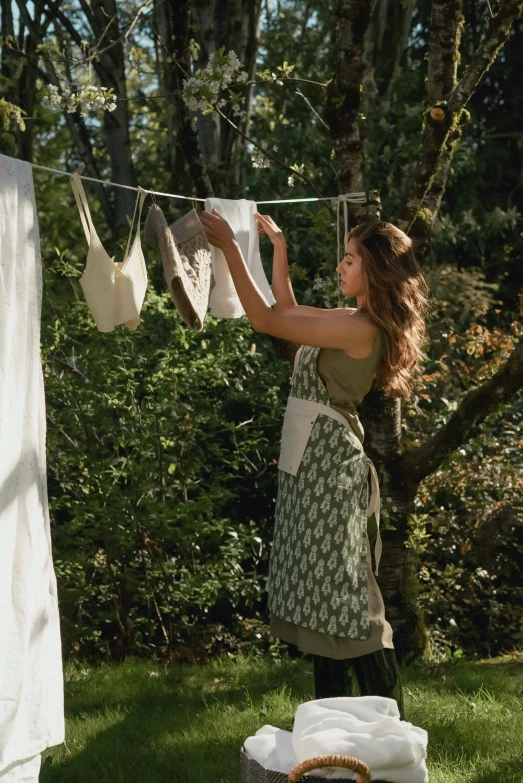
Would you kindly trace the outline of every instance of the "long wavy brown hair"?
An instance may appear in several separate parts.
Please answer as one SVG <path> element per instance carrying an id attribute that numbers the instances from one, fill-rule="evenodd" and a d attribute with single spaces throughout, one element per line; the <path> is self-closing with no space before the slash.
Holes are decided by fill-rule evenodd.
<path id="1" fill-rule="evenodd" d="M 358 225 L 347 234 L 347 241 L 351 238 L 356 241 L 361 258 L 366 291 L 366 301 L 358 311 L 364 314 L 381 330 L 383 351 L 382 360 L 377 370 L 373 385 L 382 389 L 388 396 L 406 398 L 410 397 L 415 380 L 419 377 L 421 361 L 428 357 L 423 350 L 427 340 L 425 322 L 429 312 L 428 287 L 414 254 L 412 240 L 401 230 L 389 222 L 369 221 Z"/>

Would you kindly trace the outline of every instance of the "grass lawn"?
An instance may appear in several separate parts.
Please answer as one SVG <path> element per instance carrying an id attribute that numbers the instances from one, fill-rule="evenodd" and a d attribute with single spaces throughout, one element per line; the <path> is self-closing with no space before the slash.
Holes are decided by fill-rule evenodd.
<path id="1" fill-rule="evenodd" d="M 66 744 L 46 751 L 39 783 L 239 783 L 239 750 L 244 739 L 266 723 L 290 730 L 296 705 L 313 697 L 311 665 L 305 660 L 284 660 L 280 662 L 247 658 L 238 660 L 222 660 L 203 666 L 178 664 L 168 665 L 132 660 L 120 664 L 66 667 Z M 465 662 L 437 668 L 410 668 L 403 672 L 408 720 L 428 730 L 430 783 L 523 783 L 523 654 L 480 662 Z"/>

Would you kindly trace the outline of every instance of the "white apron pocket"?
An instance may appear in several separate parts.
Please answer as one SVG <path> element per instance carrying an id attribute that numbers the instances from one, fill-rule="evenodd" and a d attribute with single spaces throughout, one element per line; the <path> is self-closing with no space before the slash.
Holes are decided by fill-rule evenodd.
<path id="1" fill-rule="evenodd" d="M 297 475 L 313 426 L 319 414 L 315 411 L 305 410 L 301 410 L 288 405 L 285 412 L 281 438 L 281 447 L 278 468 L 283 471 L 293 475 Z"/>

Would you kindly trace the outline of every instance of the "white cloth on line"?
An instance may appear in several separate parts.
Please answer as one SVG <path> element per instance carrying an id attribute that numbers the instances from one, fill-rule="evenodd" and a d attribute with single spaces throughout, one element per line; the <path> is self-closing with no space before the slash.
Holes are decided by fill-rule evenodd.
<path id="1" fill-rule="evenodd" d="M 41 754 L 34 755 L 34 757 L 15 762 L 0 772 L 0 783 L 38 783 L 41 766 Z"/>
<path id="2" fill-rule="evenodd" d="M 254 214 L 257 210 L 256 202 L 244 199 L 234 200 L 216 198 L 212 197 L 205 200 L 205 208 L 209 213 L 214 208 L 230 225 L 239 244 L 248 269 L 257 286 L 269 305 L 275 304 L 275 300 L 263 269 L 259 247 L 259 238 L 257 224 Z M 209 306 L 211 315 L 220 318 L 237 318 L 243 316 L 245 312 L 237 293 L 224 255 L 220 249 L 211 246 L 212 268 L 214 284 L 210 294 Z"/>
<path id="3" fill-rule="evenodd" d="M 267 769 L 272 769 L 288 774 L 294 766 L 310 758 L 321 755 L 340 754 L 354 756 L 367 764 L 371 771 L 373 779 L 385 780 L 389 783 L 428 783 L 428 773 L 426 765 L 427 743 L 427 732 L 400 719 L 396 702 L 392 699 L 376 696 L 344 697 L 316 700 L 301 704 L 296 711 L 292 733 L 266 726 L 245 741 L 244 746 L 247 754 Z M 355 773 L 338 768 L 327 768 L 313 772 L 315 776 L 331 779 L 355 779 Z"/>
<path id="4" fill-rule="evenodd" d="M 31 165 L 0 154 L 0 772 L 15 762 L 32 757 L 48 747 L 64 741 L 63 684 L 57 590 L 52 558 L 47 494 L 45 444 L 46 428 L 44 388 L 40 354 L 40 328 L 42 275 L 38 226 Z"/>

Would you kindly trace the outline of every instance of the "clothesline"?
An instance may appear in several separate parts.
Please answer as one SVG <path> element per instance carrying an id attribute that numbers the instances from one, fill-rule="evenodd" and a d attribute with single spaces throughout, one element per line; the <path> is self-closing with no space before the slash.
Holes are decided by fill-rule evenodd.
<path id="1" fill-rule="evenodd" d="M 264 200 L 255 202 L 259 204 L 294 203 L 328 201 L 336 200 L 349 201 L 352 203 L 365 203 L 368 198 L 368 194 L 364 191 L 360 192 L 349 193 L 331 197 L 315 197 L 286 199 Z M 148 194 L 193 201 L 205 202 L 205 198 L 168 193 L 150 190 L 144 188 L 131 186 L 113 182 L 108 180 L 102 180 L 90 177 L 82 174 L 80 178 L 105 185 L 132 190 L 136 192 L 142 191 Z M 63 176 L 71 176 L 72 172 L 63 171 L 33 163 L 33 167 Z"/>
<path id="2" fill-rule="evenodd" d="M 337 235 L 336 239 L 338 256 L 343 256 L 343 249 L 341 239 L 340 210 L 341 206 L 343 210 L 344 238 L 348 233 L 348 214 L 347 203 L 366 204 L 369 198 L 369 193 L 364 191 L 342 194 L 332 197 L 312 197 L 288 199 L 278 199 L 257 201 L 256 205 L 267 204 L 336 201 L 337 205 L 336 228 Z M 79 174 L 80 178 L 104 185 L 122 188 L 157 196 L 161 196 L 191 201 L 205 202 L 205 198 L 160 192 L 113 182 L 108 180 L 102 180 Z M 62 176 L 71 176 L 72 172 L 68 172 L 36 164 L 31 164 L 33 167 Z"/>

